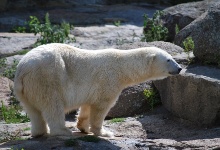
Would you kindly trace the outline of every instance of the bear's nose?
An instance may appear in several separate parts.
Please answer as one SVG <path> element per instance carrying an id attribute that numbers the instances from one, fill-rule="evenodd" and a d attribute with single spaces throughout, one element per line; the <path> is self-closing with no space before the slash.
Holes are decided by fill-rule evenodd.
<path id="1" fill-rule="evenodd" d="M 183 68 L 179 68 L 178 71 L 180 72 L 182 69 Z"/>

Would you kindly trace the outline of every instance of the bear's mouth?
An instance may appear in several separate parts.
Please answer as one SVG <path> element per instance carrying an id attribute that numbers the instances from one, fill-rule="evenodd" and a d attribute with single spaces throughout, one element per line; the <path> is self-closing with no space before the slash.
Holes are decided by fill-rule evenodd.
<path id="1" fill-rule="evenodd" d="M 180 73 L 182 69 L 179 69 L 176 71 L 169 72 L 170 75 L 176 75 Z"/>
<path id="2" fill-rule="evenodd" d="M 178 72 L 169 72 L 170 75 L 174 75 L 179 74 Z"/>

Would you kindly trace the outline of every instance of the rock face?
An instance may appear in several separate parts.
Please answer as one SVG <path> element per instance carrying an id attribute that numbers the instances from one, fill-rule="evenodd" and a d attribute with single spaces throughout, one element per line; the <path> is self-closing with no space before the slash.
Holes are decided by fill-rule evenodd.
<path id="1" fill-rule="evenodd" d="M 219 91 L 220 87 L 220 69 L 213 68 L 202 66 L 192 66 L 183 71 L 181 75 L 170 77 L 160 81 L 155 81 L 154 83 L 157 89 L 159 90 L 162 102 L 166 109 L 173 113 L 176 116 L 190 121 L 198 125 L 203 125 L 207 126 L 216 124 L 220 124 L 220 99 L 219 101 L 220 93 Z"/>
<path id="2" fill-rule="evenodd" d="M 51 0 L 46 2 L 41 2 L 45 5 L 41 7 L 37 6 L 39 5 L 29 6 L 32 3 L 28 1 L 23 2 L 26 6 L 17 9 L 13 8 L 8 8 L 7 11 L 0 11 L 0 32 L 7 32 L 19 26 L 26 26 L 27 24 L 26 22 L 30 20 L 30 16 L 36 16 L 41 22 L 45 22 L 45 15 L 48 11 L 51 23 L 55 24 L 59 24 L 64 21 L 69 23 L 74 26 L 79 25 L 84 25 L 110 24 L 114 24 L 115 21 L 121 21 L 121 24 L 125 23 L 134 25 L 143 26 L 143 19 L 142 15 L 145 13 L 152 17 L 153 13 L 157 10 L 161 10 L 167 7 L 163 6 L 144 4 L 137 4 L 130 5 L 126 4 L 110 5 L 104 5 L 90 4 L 92 5 L 74 4 L 78 2 L 74 1 L 69 1 L 71 0 L 65 1 L 63 5 L 61 0 L 61 5 L 58 0 L 54 1 Z M 21 0 L 12 2 L 22 4 Z M 36 2 L 40 3 L 40 1 L 34 1 Z M 0 6 L 1 8 L 1 1 Z"/>
<path id="3" fill-rule="evenodd" d="M 144 113 L 150 110 L 150 107 L 148 101 L 144 95 L 144 90 L 150 88 L 150 81 L 148 84 L 146 83 L 126 88 L 127 89 L 124 89 L 119 97 L 119 98 L 115 105 L 109 112 L 107 116 L 108 117 L 112 118 L 119 117 L 125 117 L 137 115 L 143 113 Z"/>
<path id="4" fill-rule="evenodd" d="M 144 47 L 152 47 L 152 46 L 160 48 L 167 51 L 169 53 L 173 56 L 179 53 L 183 53 L 185 51 L 182 48 L 174 44 L 167 42 L 160 41 L 157 41 L 153 42 L 137 42 L 130 44 L 124 44 L 116 47 L 116 48 L 121 49 L 127 50 L 128 49 L 132 49 Z"/>
<path id="5" fill-rule="evenodd" d="M 204 0 L 204 1 L 188 3 L 181 4 L 171 7 L 168 8 L 164 10 L 165 14 L 162 18 L 164 24 L 168 29 L 169 30 L 168 41 L 173 41 L 176 34 L 175 31 L 175 26 L 178 25 L 179 29 L 182 29 L 200 16 L 207 10 L 208 10 L 210 6 L 218 2 L 218 0 Z"/>
<path id="6" fill-rule="evenodd" d="M 60 7 L 65 8 L 74 6 L 79 5 L 106 5 L 110 4 L 111 5 L 116 4 L 127 3 L 136 2 L 134 3 L 141 2 L 146 2 L 155 4 L 159 4 L 162 0 L 129 0 L 110 0 L 112 1 L 104 0 L 73 0 L 75 1 L 69 0 L 46 0 L 48 1 L 30 0 L 26 1 L 20 0 L 1 0 L 0 5 L 0 11 L 9 11 L 13 10 L 13 11 L 17 10 L 28 9 L 45 8 L 45 7 L 49 8 L 54 7 Z M 165 3 L 167 3 L 167 0 L 163 0 L 164 2 Z"/>
<path id="7" fill-rule="evenodd" d="M 188 37 L 192 37 L 193 41 L 194 41 L 195 47 L 193 52 L 195 56 L 204 62 L 212 63 L 216 63 L 219 64 L 220 56 L 220 24 L 219 20 L 220 12 L 220 0 L 213 5 L 213 6 L 209 8 L 209 10 L 197 19 L 191 23 L 177 34 L 175 38 L 175 44 L 180 45 L 182 45 L 182 42 Z"/>
<path id="8" fill-rule="evenodd" d="M 9 33 L 1 33 L 0 38 L 0 58 L 8 57 L 14 55 L 18 54 L 25 49 L 30 49 L 31 46 L 36 42 L 37 38 L 38 37 L 33 35 L 35 34 L 25 34 L 21 33 L 17 34 Z"/>
<path id="9" fill-rule="evenodd" d="M 188 56 L 184 51 L 184 49 L 179 46 L 176 45 L 168 42 L 160 41 L 156 41 L 152 42 L 138 42 L 127 44 L 129 43 L 117 46 L 116 47 L 116 48 L 121 49 L 125 49 L 125 50 L 129 49 L 133 49 L 143 47 L 150 47 L 154 46 L 162 49 L 166 51 L 173 56 L 173 57 L 178 63 L 183 64 L 183 65 L 188 63 Z M 193 56 L 194 58 L 193 54 L 190 54 L 191 59 Z"/>
<path id="10" fill-rule="evenodd" d="M 7 78 L 3 77 L 0 77 L 0 105 L 1 107 L 1 103 L 2 101 L 4 105 L 8 106 L 10 97 L 12 92 L 13 82 Z"/>

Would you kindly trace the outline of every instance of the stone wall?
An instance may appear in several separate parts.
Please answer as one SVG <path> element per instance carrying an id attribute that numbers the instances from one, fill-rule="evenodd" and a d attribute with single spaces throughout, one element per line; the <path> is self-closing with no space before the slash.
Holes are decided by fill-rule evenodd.
<path id="1" fill-rule="evenodd" d="M 15 11 L 25 9 L 30 9 L 43 8 L 48 7 L 46 8 L 55 7 L 64 7 L 62 8 L 68 7 L 72 7 L 78 5 L 107 5 L 129 3 L 142 3 L 142 2 L 146 3 L 150 3 L 157 4 L 161 3 L 163 4 L 168 2 L 170 0 L 73 0 L 45 0 L 47 1 L 41 0 L 0 0 L 0 11 Z"/>

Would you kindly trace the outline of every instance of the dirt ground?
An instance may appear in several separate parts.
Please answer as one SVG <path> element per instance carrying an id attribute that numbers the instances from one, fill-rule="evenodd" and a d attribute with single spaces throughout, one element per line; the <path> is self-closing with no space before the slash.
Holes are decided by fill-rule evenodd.
<path id="1" fill-rule="evenodd" d="M 111 120 L 106 120 L 104 124 L 105 128 L 114 132 L 115 136 L 114 138 L 102 138 L 98 143 L 88 142 L 78 140 L 77 145 L 69 147 L 65 145 L 65 141 L 71 138 L 81 137 L 86 135 L 79 132 L 75 127 L 76 123 L 74 119 L 74 115 L 69 116 L 66 122 L 66 126 L 68 126 L 73 132 L 73 137 L 66 137 L 62 136 L 56 137 L 52 137 L 30 138 L 30 129 L 26 130 L 30 125 L 30 123 L 18 124 L 0 124 L 0 135 L 6 138 L 11 139 L 16 136 L 19 137 L 20 135 L 20 139 L 6 142 L 0 144 L 0 149 L 9 149 L 13 147 L 13 149 L 22 149 L 33 150 L 42 149 L 44 150 L 51 149 L 61 150 L 78 149 L 108 149 L 162 149 L 167 150 L 174 149 L 194 149 L 198 150 L 215 149 L 215 150 L 220 149 L 220 127 L 215 127 L 207 128 L 194 126 L 189 122 L 185 120 L 181 120 L 173 116 L 161 106 L 146 114 L 134 117 L 129 117 L 124 120 L 125 121 L 112 123 Z"/>

